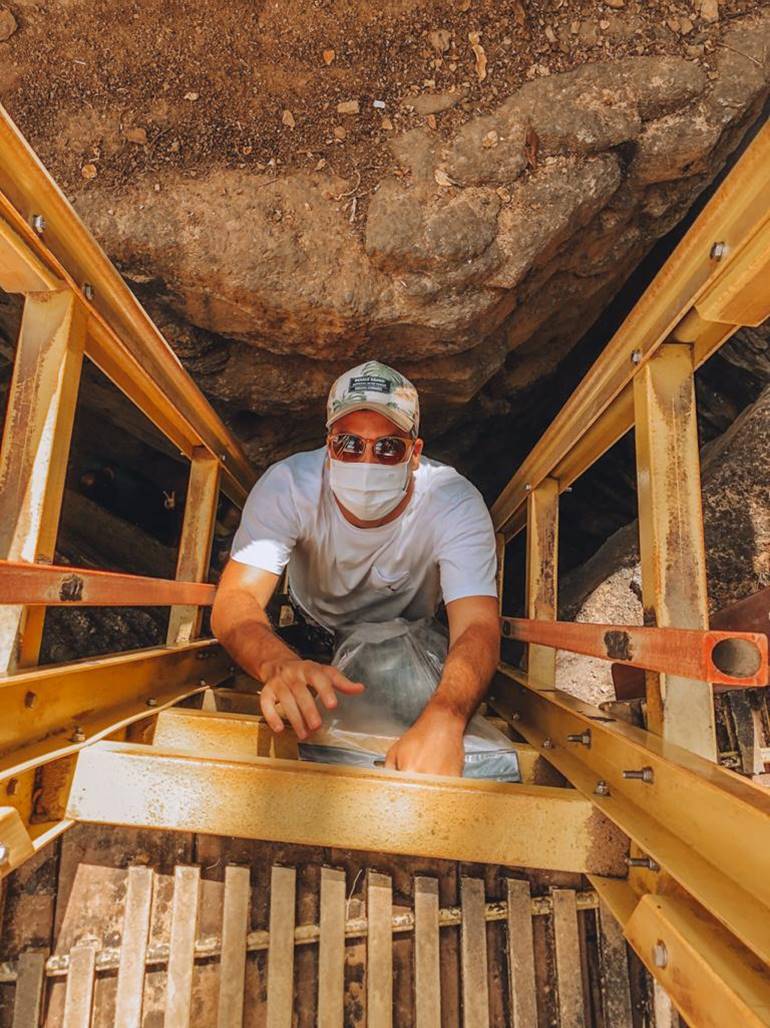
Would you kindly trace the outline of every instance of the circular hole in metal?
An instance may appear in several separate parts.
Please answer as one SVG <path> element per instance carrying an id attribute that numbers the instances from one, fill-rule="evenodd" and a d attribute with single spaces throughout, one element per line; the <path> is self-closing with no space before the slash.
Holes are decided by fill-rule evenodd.
<path id="1" fill-rule="evenodd" d="M 725 639 L 717 642 L 711 653 L 711 661 L 719 671 L 728 676 L 739 678 L 747 678 L 755 675 L 761 664 L 761 656 L 758 648 L 755 643 L 745 639 Z"/>

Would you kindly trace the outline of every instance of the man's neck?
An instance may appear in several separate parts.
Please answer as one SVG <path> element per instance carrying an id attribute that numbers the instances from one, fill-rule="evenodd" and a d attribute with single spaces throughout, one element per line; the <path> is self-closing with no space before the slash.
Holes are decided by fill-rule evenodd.
<path id="1" fill-rule="evenodd" d="M 383 526 L 397 519 L 407 506 L 414 492 L 414 476 L 410 475 L 409 485 L 404 497 L 394 509 L 393 511 L 379 519 L 373 521 L 360 519 L 344 507 L 337 497 L 333 493 L 334 499 L 345 519 L 350 523 L 356 527 L 363 528 L 375 528 Z"/>

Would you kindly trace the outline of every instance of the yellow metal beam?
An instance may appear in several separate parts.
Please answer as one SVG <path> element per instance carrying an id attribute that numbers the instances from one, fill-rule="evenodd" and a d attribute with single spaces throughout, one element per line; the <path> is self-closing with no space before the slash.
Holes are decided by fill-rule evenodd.
<path id="1" fill-rule="evenodd" d="M 762 279 L 770 248 L 770 208 L 766 202 L 770 186 L 770 124 L 763 127 L 716 192 L 572 396 L 497 499 L 491 510 L 495 527 L 509 538 L 524 527 L 523 509 L 529 492 L 550 476 L 557 479 L 562 492 L 633 425 L 631 382 L 638 368 L 670 337 L 678 338 L 676 327 L 703 298 L 703 310 L 720 321 L 712 324 L 704 314 L 695 347 L 695 365 L 700 365 L 748 318 L 755 324 L 770 315 L 770 297 Z M 730 324 L 720 323 L 727 317 L 742 319 Z M 716 252 L 713 248 L 715 243 L 723 244 Z"/>
<path id="2" fill-rule="evenodd" d="M 80 379 L 84 341 L 84 318 L 71 292 L 32 293 L 26 296 L 12 378 L 0 457 L 0 559 L 52 563 L 60 515 L 69 448 Z M 17 605 L 0 607 L 0 670 L 12 669 L 18 664 L 27 666 L 37 663 L 44 613 L 42 609 L 29 610 Z"/>
<path id="3" fill-rule="evenodd" d="M 527 502 L 526 601 L 526 617 L 542 621 L 555 620 L 557 615 L 559 492 L 557 481 L 548 477 L 537 488 L 530 491 Z M 542 688 L 552 688 L 555 682 L 555 664 L 556 652 L 555 648 L 534 644 L 528 644 L 528 666 L 530 681 Z"/>
<path id="4" fill-rule="evenodd" d="M 237 761 L 199 758 L 144 746 L 102 742 L 80 751 L 67 816 L 79 820 L 346 848 L 602 874 L 622 874 L 625 840 L 589 802 L 570 789 L 473 781 L 437 776 L 311 764 L 300 761 L 259 758 Z"/>
<path id="5" fill-rule="evenodd" d="M 242 502 L 254 481 L 255 475 L 240 445 L 181 366 L 180 361 L 24 139 L 5 110 L 0 105 L 0 215 L 39 262 L 72 290 L 88 319 L 87 353 L 109 378 L 190 458 L 197 446 L 203 446 L 222 463 L 223 487 L 236 502 Z M 34 220 L 40 227 L 39 235 L 30 227 Z"/>
<path id="6" fill-rule="evenodd" d="M 643 603 L 647 624 L 662 628 L 707 630 L 709 626 L 697 420 L 691 344 L 670 342 L 661 347 L 634 379 L 637 488 Z M 717 757 L 712 685 L 696 679 L 647 671 L 647 727 L 675 743 L 716 761 Z"/>
<path id="7" fill-rule="evenodd" d="M 229 675 L 230 657 L 214 642 L 206 640 L 178 649 L 157 648 L 0 675 L 0 707 L 3 711 L 0 727 L 0 782 L 17 777 L 29 769 L 79 750 L 86 743 L 105 736 L 182 698 L 223 680 Z"/>
<path id="8" fill-rule="evenodd" d="M 493 682 L 489 702 L 583 794 L 740 941 L 770 964 L 770 878 L 767 874 L 767 854 L 770 850 L 770 792 L 722 767 L 649 732 L 613 719 L 593 706 L 557 690 L 547 693 L 526 685 L 526 676 L 506 666 Z"/>
<path id="9" fill-rule="evenodd" d="M 54 275 L 25 244 L 19 236 L 5 221 L 0 218 L 0 289 L 8 293 L 28 293 L 61 290 L 65 284 Z"/>

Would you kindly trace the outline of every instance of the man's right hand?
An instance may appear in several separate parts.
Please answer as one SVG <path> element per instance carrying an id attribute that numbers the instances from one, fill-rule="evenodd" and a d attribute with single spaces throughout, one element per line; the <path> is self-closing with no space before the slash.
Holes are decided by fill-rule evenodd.
<path id="1" fill-rule="evenodd" d="M 259 677 L 264 683 L 260 693 L 260 703 L 263 716 L 271 729 L 277 733 L 283 730 L 283 722 L 275 704 L 280 703 L 284 714 L 300 740 L 321 727 L 322 721 L 315 697 L 319 698 L 329 711 L 337 706 L 336 690 L 346 694 L 360 694 L 366 686 L 359 682 L 352 682 L 336 668 L 309 660 L 295 659 L 265 661 L 259 668 Z"/>

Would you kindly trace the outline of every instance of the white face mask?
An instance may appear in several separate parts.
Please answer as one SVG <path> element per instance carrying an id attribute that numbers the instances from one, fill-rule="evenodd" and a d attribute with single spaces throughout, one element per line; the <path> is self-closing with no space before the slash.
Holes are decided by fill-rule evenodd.
<path id="1" fill-rule="evenodd" d="M 333 493 L 344 507 L 361 520 L 378 520 L 393 511 L 403 499 L 409 484 L 409 459 L 396 465 L 362 462 L 344 462 L 330 457 L 330 483 Z"/>

